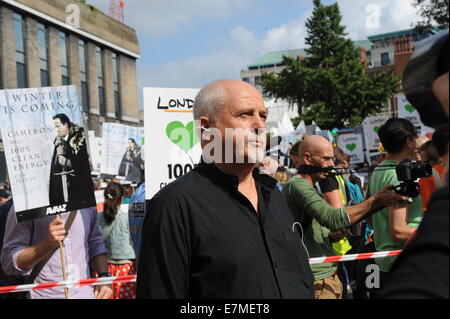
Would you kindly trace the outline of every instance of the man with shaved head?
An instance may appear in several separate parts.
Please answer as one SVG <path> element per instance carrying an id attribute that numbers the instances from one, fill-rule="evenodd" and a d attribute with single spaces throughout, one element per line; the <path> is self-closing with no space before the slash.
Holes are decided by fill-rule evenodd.
<path id="1" fill-rule="evenodd" d="M 241 81 L 221 80 L 207 85 L 196 96 L 193 111 L 201 137 L 202 155 L 201 163 L 193 170 L 165 187 L 149 202 L 142 232 L 142 242 L 137 281 L 137 298 L 205 298 L 212 299 L 313 298 L 313 275 L 307 259 L 306 249 L 302 246 L 298 232 L 293 226 L 294 220 L 282 194 L 276 188 L 276 180 L 259 172 L 258 165 L 264 158 L 266 135 L 265 124 L 267 113 L 262 96 L 253 86 Z"/>
<path id="2" fill-rule="evenodd" d="M 324 169 L 334 167 L 333 145 L 324 137 L 311 135 L 305 138 L 301 143 L 298 150 L 300 165 L 299 172 L 284 185 L 283 191 L 294 219 L 302 225 L 305 243 L 311 257 L 334 256 L 331 241 L 345 237 L 346 231 L 341 231 L 358 221 L 371 211 L 384 206 L 405 207 L 408 202 L 407 197 L 401 196 L 391 191 L 389 185 L 360 204 L 343 208 L 333 208 L 319 195 L 314 187 L 315 183 L 329 176 L 330 170 Z M 314 285 L 315 297 L 319 299 L 340 299 L 342 295 L 342 285 L 336 273 L 337 269 L 336 262 L 311 265 L 315 279 Z"/>

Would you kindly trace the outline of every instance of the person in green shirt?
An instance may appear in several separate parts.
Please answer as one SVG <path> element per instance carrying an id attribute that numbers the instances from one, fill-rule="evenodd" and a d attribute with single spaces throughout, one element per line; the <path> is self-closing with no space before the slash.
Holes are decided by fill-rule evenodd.
<path id="1" fill-rule="evenodd" d="M 410 157 L 414 154 L 416 147 L 417 130 L 411 122 L 406 119 L 398 118 L 391 118 L 385 124 L 381 126 L 378 134 L 381 142 L 387 154 L 386 159 L 379 164 L 374 170 L 369 182 L 368 190 L 370 195 L 376 192 L 387 184 L 396 186 L 400 183 L 397 178 L 395 168 L 389 169 L 382 166 L 392 165 L 396 165 L 405 159 Z M 372 217 L 375 247 L 377 251 L 387 251 L 403 249 L 406 242 L 416 230 L 420 223 L 423 215 L 421 197 L 419 196 L 413 198 L 409 208 L 386 208 L 375 214 Z M 388 257 L 375 260 L 380 270 L 380 285 L 382 286 L 396 257 Z"/>
<path id="2" fill-rule="evenodd" d="M 361 219 L 369 212 L 382 206 L 392 206 L 403 207 L 409 204 L 407 197 L 396 194 L 390 190 L 391 186 L 385 186 L 378 192 L 363 202 L 359 204 L 342 208 L 333 208 L 319 195 L 314 187 L 315 182 L 328 177 L 329 172 L 307 173 L 299 173 L 292 177 L 284 186 L 282 191 L 296 222 L 301 223 L 304 234 L 304 241 L 311 257 L 334 256 L 330 236 L 335 240 L 339 240 L 345 237 L 346 231 L 341 231 Z M 333 157 L 333 147 L 328 140 L 320 136 L 307 136 L 300 144 L 299 149 L 300 165 L 306 165 L 324 168 L 334 166 Z M 337 267 L 335 262 L 312 265 L 312 269 L 315 279 L 315 297 L 321 299 L 342 298 L 342 284 L 336 274 Z"/>

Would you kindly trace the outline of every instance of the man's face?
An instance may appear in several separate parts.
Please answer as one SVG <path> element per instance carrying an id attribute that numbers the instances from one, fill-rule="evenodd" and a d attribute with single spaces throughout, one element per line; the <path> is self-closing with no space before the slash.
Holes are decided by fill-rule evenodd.
<path id="1" fill-rule="evenodd" d="M 225 159 L 233 157 L 233 163 L 242 162 L 242 158 L 245 163 L 256 163 L 262 161 L 264 157 L 266 138 L 265 122 L 268 116 L 268 113 L 264 105 L 264 101 L 257 90 L 247 85 L 235 84 L 229 87 L 230 98 L 228 103 L 219 110 L 215 127 L 222 133 L 222 141 L 224 148 Z M 233 150 L 228 149 L 226 145 L 233 145 Z M 233 154 L 225 154 L 228 152 L 233 152 Z"/>
<path id="2" fill-rule="evenodd" d="M 305 164 L 324 168 L 329 167 L 334 167 L 334 155 L 333 148 L 331 144 L 327 145 L 324 144 L 319 147 L 313 152 L 306 152 L 304 156 L 305 156 Z M 329 172 L 323 172 L 312 175 L 315 180 L 325 179 L 329 176 Z"/>
<path id="3" fill-rule="evenodd" d="M 62 124 L 59 118 L 57 118 L 53 120 L 53 123 L 56 130 L 58 136 L 63 137 L 67 136 L 69 133 L 69 129 L 68 124 Z"/>
<path id="4" fill-rule="evenodd" d="M 418 150 L 417 143 L 415 136 L 407 139 L 406 146 L 407 147 L 409 156 L 413 159 L 418 155 L 417 148 Z M 419 158 L 418 160 L 420 161 L 420 156 L 418 156 Z"/>

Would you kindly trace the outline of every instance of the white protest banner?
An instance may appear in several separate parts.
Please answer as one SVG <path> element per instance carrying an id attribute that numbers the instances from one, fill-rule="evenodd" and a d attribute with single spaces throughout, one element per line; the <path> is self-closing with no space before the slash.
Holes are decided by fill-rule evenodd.
<path id="1" fill-rule="evenodd" d="M 398 104 L 398 118 L 404 118 L 410 121 L 418 130 L 418 135 L 426 135 L 434 132 L 434 129 L 430 127 L 424 125 L 421 121 L 419 112 L 414 108 L 406 98 L 405 94 L 397 94 L 396 96 Z"/>
<path id="2" fill-rule="evenodd" d="M 147 150 L 145 158 L 146 190 L 146 199 L 150 199 L 162 188 L 179 177 L 185 174 L 191 170 L 199 163 L 202 152 L 197 134 L 196 132 L 192 109 L 195 97 L 199 89 L 153 88 L 144 88 L 144 111 L 145 137 L 147 145 Z"/>
<path id="3" fill-rule="evenodd" d="M 378 151 L 379 147 L 380 140 L 378 134 L 379 128 L 389 119 L 389 115 L 383 115 L 377 116 L 366 117 L 362 124 L 363 128 L 365 141 L 366 145 L 366 149 L 369 151 Z"/>
<path id="4" fill-rule="evenodd" d="M 337 140 L 337 144 L 346 154 L 350 156 L 350 164 L 360 163 L 364 163 L 364 156 L 363 149 L 362 138 L 361 134 L 339 134 Z"/>
<path id="5" fill-rule="evenodd" d="M 102 138 L 98 137 L 95 136 L 95 131 L 89 131 L 89 140 L 90 156 L 92 168 L 92 173 L 96 175 L 99 175 L 101 171 L 102 151 Z"/>
<path id="6" fill-rule="evenodd" d="M 77 94 L 76 86 L 53 87 L 4 90 L 0 91 L 0 125 L 3 141 L 17 219 L 19 222 L 44 216 L 62 213 L 83 208 L 95 206 L 95 200 L 89 162 L 83 116 Z"/>
<path id="7" fill-rule="evenodd" d="M 144 157 L 143 151 L 144 141 L 144 129 L 141 127 L 135 127 L 112 123 L 103 123 L 102 157 L 101 173 L 122 177 L 123 180 L 134 182 L 139 182 L 141 177 L 141 167 Z"/>

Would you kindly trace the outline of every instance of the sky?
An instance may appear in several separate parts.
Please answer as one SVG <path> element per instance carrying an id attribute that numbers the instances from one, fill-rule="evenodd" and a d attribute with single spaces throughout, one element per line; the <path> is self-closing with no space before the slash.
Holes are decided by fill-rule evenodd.
<path id="1" fill-rule="evenodd" d="M 240 79 L 240 71 L 268 52 L 292 49 L 304 48 L 304 39 L 306 35 L 305 22 L 311 15 L 313 8 L 313 0 L 125 0 L 124 23 L 136 29 L 141 53 L 137 65 L 140 102 L 142 104 L 142 87 L 199 88 L 216 79 Z M 367 36 L 410 28 L 412 23 L 420 19 L 416 9 L 411 6 L 412 0 L 337 0 L 349 38 L 356 40 L 365 40 Z M 90 3 L 107 14 L 110 0 L 86 0 Z M 337 1 L 321 0 L 326 5 Z"/>

